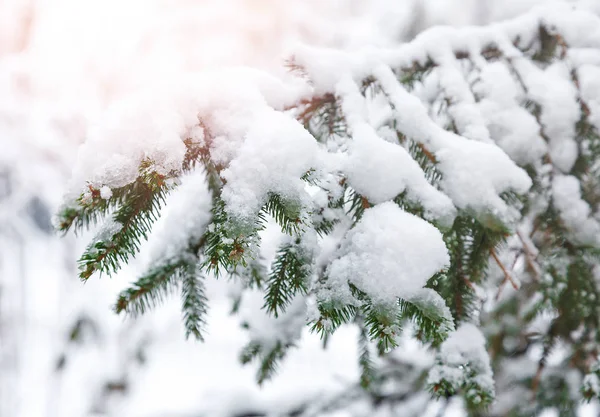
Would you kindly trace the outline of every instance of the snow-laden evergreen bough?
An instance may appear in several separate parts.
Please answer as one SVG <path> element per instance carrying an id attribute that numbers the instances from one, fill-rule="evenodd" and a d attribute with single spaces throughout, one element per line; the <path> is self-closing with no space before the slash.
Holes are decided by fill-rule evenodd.
<path id="1" fill-rule="evenodd" d="M 99 221 L 105 222 L 80 259 L 80 276 L 84 281 L 96 273 L 112 275 L 136 255 L 166 203 L 169 209 L 153 246 L 152 265 L 115 303 L 116 313 L 142 314 L 171 294 L 179 290 L 186 333 L 202 340 L 209 301 L 204 291 L 205 279 L 227 277 L 243 289 L 234 296 L 234 312 L 247 291 L 263 291 L 265 319 L 245 322 L 252 339 L 241 354 L 242 362 L 258 361 L 258 382 L 268 379 L 307 325 L 325 339 L 344 323 L 358 326 L 361 378 L 348 396 L 305 405 L 300 415 L 322 415 L 355 402 L 370 404 L 369 415 L 412 409 L 434 397 L 460 396 L 471 415 L 530 416 L 546 408 L 560 408 L 561 416 L 574 415 L 581 400 L 594 400 L 600 393 L 598 356 L 600 301 L 600 18 L 582 8 L 560 4 L 535 10 L 515 20 L 485 27 L 435 28 L 394 49 L 347 51 L 299 48 L 289 62 L 294 78 L 284 81 L 248 68 L 188 75 L 153 86 L 153 92 L 133 95 L 112 109 L 83 145 L 73 180 L 73 191 L 56 219 L 59 230 L 83 229 Z M 394 347 L 409 333 L 435 354 L 430 362 L 415 363 L 395 356 Z M 266 226 L 273 221 L 281 227 L 280 245 L 273 257 L 260 249 Z"/>

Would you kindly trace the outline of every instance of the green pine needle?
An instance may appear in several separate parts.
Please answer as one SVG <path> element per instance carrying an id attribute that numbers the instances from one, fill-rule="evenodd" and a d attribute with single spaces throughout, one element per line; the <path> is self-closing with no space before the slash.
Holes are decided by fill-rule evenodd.
<path id="1" fill-rule="evenodd" d="M 203 278 L 197 273 L 196 268 L 188 268 L 181 277 L 182 287 L 181 291 L 183 320 L 186 332 L 186 339 L 193 335 L 197 340 L 204 341 L 202 330 L 206 323 L 205 319 L 207 311 L 207 306 L 208 300 L 205 293 Z"/>
<path id="2" fill-rule="evenodd" d="M 86 281 L 93 273 L 98 271 L 110 275 L 120 269 L 122 263 L 127 263 L 139 250 L 139 246 L 142 239 L 146 240 L 153 224 L 157 220 L 169 188 L 166 184 L 164 176 L 151 171 L 143 175 L 128 187 L 128 191 L 121 204 L 112 216 L 113 222 L 121 227 L 117 231 L 108 233 L 102 231 L 87 248 L 79 260 L 80 270 L 80 278 Z"/>
<path id="3" fill-rule="evenodd" d="M 160 304 L 164 301 L 165 297 L 170 294 L 176 289 L 180 277 L 189 267 L 189 263 L 181 261 L 167 262 L 153 268 L 146 274 L 137 281 L 129 288 L 121 292 L 115 305 L 114 309 L 117 314 L 124 312 L 135 317 L 141 315 Z"/>
<path id="4" fill-rule="evenodd" d="M 266 287 L 264 308 L 270 314 L 277 318 L 282 311 L 283 312 L 297 294 L 306 294 L 308 290 L 308 281 L 312 260 L 307 258 L 304 249 L 296 241 L 296 244 L 287 244 L 280 248 L 276 256 Z"/>

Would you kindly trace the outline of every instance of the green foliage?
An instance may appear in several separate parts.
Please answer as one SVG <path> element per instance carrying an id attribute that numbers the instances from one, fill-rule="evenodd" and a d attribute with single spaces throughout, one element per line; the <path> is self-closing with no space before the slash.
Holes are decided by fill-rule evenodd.
<path id="1" fill-rule="evenodd" d="M 333 94 L 326 94 L 320 97 L 315 97 L 299 105 L 299 113 L 297 119 L 303 123 L 305 127 L 316 139 L 325 143 L 330 139 L 337 136 L 343 136 L 348 131 L 345 122 L 338 100 Z"/>
<path id="2" fill-rule="evenodd" d="M 231 274 L 242 280 L 245 288 L 255 289 L 262 289 L 267 281 L 267 273 L 265 267 L 260 259 L 251 259 L 247 266 L 243 268 L 239 268 Z"/>
<path id="3" fill-rule="evenodd" d="M 87 280 L 94 272 L 99 271 L 109 275 L 119 270 L 122 264 L 126 262 L 139 251 L 140 241 L 147 238 L 153 223 L 158 218 L 162 204 L 169 189 L 164 176 L 150 170 L 150 165 L 140 168 L 140 175 L 136 181 L 127 187 L 127 191 L 112 215 L 112 222 L 105 230 L 101 231 L 87 248 L 79 260 L 80 270 L 80 279 Z M 97 206 L 100 211 L 106 211 L 111 202 L 98 203 Z M 87 208 L 81 211 L 83 216 L 91 216 Z M 78 217 L 72 221 L 79 223 L 85 220 Z M 119 195 L 125 191 L 120 190 Z"/>
<path id="4" fill-rule="evenodd" d="M 308 188 L 327 196 L 310 208 L 272 192 L 267 195 L 260 211 L 243 220 L 232 215 L 221 196 L 223 167 L 212 162 L 210 130 L 201 124 L 206 137 L 200 142 L 184 139 L 187 150 L 180 171 L 160 176 L 149 161 L 143 163 L 136 181 L 112 191 L 110 198 L 103 198 L 99 189 L 92 188 L 59 212 L 58 227 L 60 231 L 80 230 L 109 217 L 108 227 L 93 240 L 80 259 L 81 279 L 88 279 L 94 272 L 113 273 L 135 256 L 158 216 L 172 179 L 201 165 L 205 169 L 213 198 L 210 223 L 200 238 L 195 235 L 178 253 L 157 261 L 142 277 L 120 294 L 114 311 L 134 316 L 145 313 L 179 289 L 186 336 L 202 340 L 208 301 L 204 289 L 204 277 L 231 275 L 240 280 L 243 288 L 264 291 L 264 312 L 281 321 L 296 296 L 316 298 L 318 315 L 308 324 L 325 340 L 343 324 L 356 324 L 359 329 L 359 352 L 360 384 L 375 406 L 400 399 L 382 392 L 382 381 L 396 379 L 412 387 L 402 394 L 409 396 L 425 386 L 426 370 L 405 370 L 387 353 L 397 346 L 404 324 L 410 321 L 424 349 L 437 350 L 456 325 L 482 319 L 494 372 L 501 376 L 506 360 L 529 360 L 534 348 L 542 352 L 535 371 L 510 379 L 534 404 L 517 404 L 505 413 L 509 416 L 531 416 L 547 408 L 558 408 L 563 416 L 574 415 L 578 403 L 564 369 L 586 376 L 580 392 L 583 399 L 598 398 L 598 347 L 600 340 L 600 287 L 593 269 L 600 263 L 600 249 L 578 241 L 565 223 L 551 196 L 553 176 L 568 174 L 580 182 L 582 198 L 596 217 L 600 209 L 600 136 L 590 120 L 590 109 L 580 96 L 581 118 L 575 127 L 579 156 L 572 170 L 567 174 L 555 168 L 549 155 L 524 167 L 535 184 L 526 197 L 507 192 L 499 196 L 512 208 L 520 210 L 527 232 L 521 236 L 498 219 L 495 213 L 460 209 L 452 224 L 434 224 L 442 233 L 450 258 L 450 267 L 430 278 L 427 288 L 437 293 L 443 301 L 417 297 L 388 305 L 378 304 L 357 287 L 347 283 L 354 300 L 318 299 L 319 289 L 331 289 L 326 267 L 302 240 L 310 236 L 333 240 L 354 227 L 373 204 L 349 186 L 342 172 L 331 173 L 331 179 L 312 169 L 301 177 Z M 291 110 L 314 138 L 330 152 L 344 151 L 352 138 L 337 95 L 329 93 L 303 100 Z M 477 379 L 480 369 L 468 362 L 447 370 L 448 374 L 428 387 L 435 397 L 463 396 L 470 416 L 483 416 L 495 394 Z M 295 342 L 283 337 L 268 341 L 252 339 L 240 356 L 242 363 L 258 362 L 257 380 L 262 384 L 275 373 L 278 365 Z M 398 145 L 403 147 L 420 166 L 430 184 L 444 190 L 439 158 L 425 145 L 402 133 L 391 117 L 380 124 L 396 134 Z M 523 47 L 516 38 L 514 46 L 541 68 L 565 59 L 568 46 L 556 32 L 540 24 L 537 41 Z M 522 105 L 538 122 L 541 137 L 550 142 L 542 122 L 544 107 L 531 97 L 512 60 L 497 45 L 487 45 L 478 58 L 504 64 L 521 87 Z M 260 236 L 270 218 L 278 224 L 287 237 L 268 269 L 260 258 Z M 411 91 L 420 87 L 440 63 L 432 59 L 393 70 L 398 82 Z M 455 104 L 443 90 L 429 103 L 438 123 L 455 132 L 459 131 L 452 115 Z M 482 71 L 469 51 L 452 51 L 459 71 L 466 71 L 465 82 L 476 82 Z M 375 76 L 366 76 L 358 86 L 367 101 L 386 97 Z M 521 272 L 523 286 L 505 299 L 500 298 L 502 287 L 510 281 L 518 260 L 526 263 Z M 403 210 L 423 218 L 425 209 L 405 191 L 393 200 Z M 499 287 L 496 302 L 483 309 L 478 289 Z M 566 358 L 553 368 L 548 363 L 548 356 L 559 343 L 565 346 Z M 533 332 L 529 330 L 542 313 L 552 316 L 548 326 Z M 513 265 L 505 265 L 499 253 L 515 254 Z M 571 75 L 574 86 L 580 89 L 576 68 Z M 234 313 L 241 302 L 241 295 L 234 301 Z M 438 357 L 436 366 L 448 366 Z M 494 264 L 499 274 L 489 274 Z"/>
<path id="5" fill-rule="evenodd" d="M 285 309 L 297 294 L 306 294 L 308 290 L 312 259 L 308 256 L 306 249 L 302 247 L 299 237 L 294 243 L 284 245 L 278 252 L 272 266 L 269 278 L 266 284 L 265 299 L 264 307 L 268 313 L 276 317 Z"/>
<path id="6" fill-rule="evenodd" d="M 351 216 L 354 222 L 355 223 L 359 221 L 364 213 L 365 210 L 371 206 L 370 202 L 366 198 L 362 196 L 350 187 L 346 187 L 346 205 L 345 203 L 347 213 Z"/>
<path id="7" fill-rule="evenodd" d="M 479 370 L 470 363 L 465 363 L 456 368 L 446 370 L 447 374 L 452 376 L 448 378 L 444 377 L 429 386 L 429 389 L 433 396 L 439 398 L 445 397 L 446 398 L 461 394 L 465 401 L 467 408 L 472 411 L 484 409 L 491 404 L 495 396 L 494 392 L 489 390 L 486 386 L 480 384 L 478 378 Z M 438 366 L 445 366 L 442 362 L 438 362 Z"/>
<path id="8" fill-rule="evenodd" d="M 397 338 L 400 334 L 401 328 L 396 316 L 394 309 L 387 306 L 379 305 L 375 305 L 370 301 L 365 300 L 361 310 L 364 317 L 365 326 L 368 331 L 369 338 L 376 343 L 377 348 L 380 355 L 390 351 L 397 346 Z"/>
<path id="9" fill-rule="evenodd" d="M 257 342 L 250 342 L 243 350 L 240 356 L 240 360 L 242 364 L 247 364 L 254 360 L 258 360 L 259 366 L 256 377 L 259 384 L 261 385 L 270 378 L 277 372 L 278 362 L 284 358 L 290 345 L 286 345 L 280 341 L 277 341 L 271 348 Z"/>
<path id="10" fill-rule="evenodd" d="M 260 241 L 259 232 L 263 230 L 267 221 L 267 215 L 271 215 L 278 223 L 284 232 L 291 234 L 297 234 L 301 223 L 300 216 L 300 209 L 293 201 L 284 201 L 278 194 L 270 193 L 267 201 L 254 220 L 248 222 L 232 218 L 227 211 L 224 203 L 219 197 L 215 198 L 212 210 L 212 221 L 207 230 L 204 237 L 205 241 L 204 250 L 205 260 L 202 267 L 218 276 L 225 272 L 230 273 L 236 271 L 238 267 L 247 267 L 249 262 L 255 258 Z"/>
<path id="11" fill-rule="evenodd" d="M 171 294 L 175 289 L 182 276 L 186 274 L 190 267 L 187 260 L 182 259 L 174 261 L 167 262 L 152 268 L 144 275 L 140 278 L 130 287 L 122 291 L 119 296 L 114 308 L 116 313 L 120 313 L 125 312 L 131 315 L 136 316 L 143 314 L 152 308 L 163 302 L 165 297 Z"/>
<path id="12" fill-rule="evenodd" d="M 182 288 L 181 293 L 183 321 L 187 339 L 192 335 L 199 340 L 204 340 L 201 332 L 202 328 L 205 324 L 206 308 L 208 300 L 205 294 L 203 279 L 196 271 L 186 271 L 187 273 L 182 276 Z"/>
<path id="13" fill-rule="evenodd" d="M 258 232 L 263 229 L 266 221 L 264 215 L 260 214 L 253 224 L 249 226 L 241 223 L 232 221 L 226 211 L 224 202 L 219 198 L 217 198 L 212 209 L 212 220 L 204 236 L 204 255 L 205 259 L 202 266 L 206 271 L 218 276 L 227 271 L 235 271 L 238 266 L 247 267 L 249 258 L 248 253 L 252 250 L 253 244 L 257 244 L 258 239 Z"/>
<path id="14" fill-rule="evenodd" d="M 453 323 L 448 321 L 448 318 L 446 317 L 432 305 L 425 303 L 421 303 L 414 301 L 408 301 L 399 299 L 399 317 L 400 321 L 405 320 L 410 320 L 415 324 L 417 331 L 417 338 L 424 341 L 438 344 L 445 340 L 451 330 L 453 330 Z"/>
<path id="15" fill-rule="evenodd" d="M 318 309 L 320 314 L 319 318 L 310 323 L 312 332 L 319 334 L 321 338 L 325 338 L 329 334 L 333 334 L 337 328 L 344 324 L 351 322 L 356 317 L 357 308 L 349 305 L 342 306 L 331 302 L 319 302 Z"/>
<path id="16" fill-rule="evenodd" d="M 451 263 L 449 269 L 430 280 L 431 286 L 443 297 L 450 309 L 454 318 L 458 322 L 471 317 L 478 307 L 476 303 L 476 297 L 473 284 L 481 283 L 484 279 L 490 259 L 490 254 L 504 238 L 504 234 L 488 229 L 473 217 L 459 216 L 455 219 L 453 227 L 444 234 L 444 239 L 450 255 Z"/>
<path id="17" fill-rule="evenodd" d="M 283 232 L 289 235 L 293 235 L 299 233 L 300 229 L 299 228 L 302 222 L 301 217 L 301 207 L 297 204 L 291 201 L 284 201 L 278 194 L 270 193 L 267 201 L 262 210 L 272 216 L 281 227 Z"/>
<path id="18" fill-rule="evenodd" d="M 371 344 L 367 328 L 366 328 L 363 317 L 357 314 L 356 321 L 360 331 L 358 341 L 359 358 L 360 380 L 360 386 L 368 391 L 377 378 L 376 371 L 374 366 L 371 348 Z"/>

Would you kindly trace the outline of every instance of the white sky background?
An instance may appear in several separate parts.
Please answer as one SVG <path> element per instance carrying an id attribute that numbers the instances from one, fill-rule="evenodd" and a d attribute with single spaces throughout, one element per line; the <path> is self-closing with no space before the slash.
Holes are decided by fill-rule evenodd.
<path id="1" fill-rule="evenodd" d="M 297 41 L 326 45 L 348 47 L 390 43 L 410 32 L 416 1 L 407 0 L 0 0 L 0 163 L 18 172 L 20 194 L 39 194 L 55 209 L 60 202 L 76 153 L 76 147 L 85 137 L 85 131 L 107 107 L 135 89 L 152 88 L 153 83 L 186 72 L 235 65 L 257 66 L 282 74 L 282 58 Z M 17 346 L 20 357 L 15 373 L 0 375 L 0 401 L 6 398 L 9 388 L 14 395 L 16 417 L 84 417 L 97 395 L 95 384 L 114 373 L 118 375 L 127 326 L 109 310 L 117 292 L 133 277 L 144 256 L 114 279 L 92 280 L 84 286 L 71 277 L 76 255 L 72 247 L 83 243 L 44 237 L 30 228 L 14 223 L 24 243 L 18 244 L 0 227 L 0 284 L 15 296 L 27 295 L 25 304 L 13 303 L 10 314 L 20 326 L 6 327 L 0 335 L 0 355 Z M 178 417 L 198 415 L 228 416 L 233 409 L 246 406 L 246 411 L 276 409 L 318 395 L 319 391 L 341 389 L 356 378 L 355 334 L 351 329 L 342 329 L 327 351 L 322 351 L 317 336 L 307 336 L 301 349 L 291 351 L 277 378 L 261 389 L 254 385 L 254 366 L 240 367 L 236 358 L 246 338 L 236 319 L 229 317 L 225 282 L 212 282 L 209 287 L 210 303 L 209 335 L 205 344 L 183 341 L 177 299 L 143 320 L 137 330 L 153 335 L 147 367 L 140 371 L 129 397 L 113 406 L 112 415 L 122 417 Z M 417 29 L 437 23 L 465 24 L 508 17 L 544 0 L 429 0 L 421 2 L 423 22 Z M 73 352 L 72 371 L 60 381 L 52 376 L 53 362 L 64 345 L 64 325 L 83 308 L 102 322 L 104 341 L 101 347 Z M 0 226 L 15 221 L 17 209 L 0 210 Z M 21 247 L 29 260 L 25 265 L 17 259 Z M 8 311 L 0 304 L 0 314 Z"/>

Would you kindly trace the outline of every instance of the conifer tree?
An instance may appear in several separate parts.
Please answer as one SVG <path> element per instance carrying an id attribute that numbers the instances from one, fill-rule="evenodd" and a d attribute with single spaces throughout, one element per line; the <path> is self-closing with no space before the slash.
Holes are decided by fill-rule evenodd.
<path id="1" fill-rule="evenodd" d="M 432 399 L 461 397 L 466 411 L 473 416 L 532 416 L 546 409 L 559 409 L 562 416 L 576 415 L 579 404 L 600 396 L 600 367 L 598 363 L 600 302 L 600 18 L 583 8 L 562 4 L 537 9 L 512 21 L 485 27 L 431 29 L 397 48 L 346 51 L 300 48 L 289 61 L 290 70 L 306 83 L 286 82 L 247 70 L 191 77 L 185 87 L 147 117 L 146 138 L 118 136 L 132 129 L 100 129 L 83 148 L 77 172 L 78 195 L 67 200 L 56 221 L 60 231 L 80 230 L 102 221 L 103 225 L 79 260 L 81 280 L 98 273 L 112 275 L 136 256 L 171 196 L 184 202 L 165 217 L 166 231 L 147 271 L 114 302 L 117 314 L 141 315 L 178 291 L 186 335 L 202 340 L 209 303 L 204 287 L 207 279 L 229 279 L 264 293 L 264 312 L 272 318 L 267 330 L 245 323 L 252 339 L 240 355 L 242 363 L 256 362 L 258 383 L 276 377 L 277 366 L 299 342 L 304 325 L 325 339 L 344 324 L 358 327 L 361 377 L 346 399 L 309 404 L 294 415 L 320 415 L 358 402 L 369 403 L 369 415 L 398 412 L 416 401 L 424 407 Z M 415 337 L 434 359 L 426 365 L 398 359 L 394 351 L 402 337 Z M 272 221 L 281 227 L 281 244 L 272 258 L 264 258 L 261 248 L 265 227 Z M 126 125 L 132 121 L 117 109 L 111 122 Z M 119 168 L 106 161 L 118 154 Z"/>

